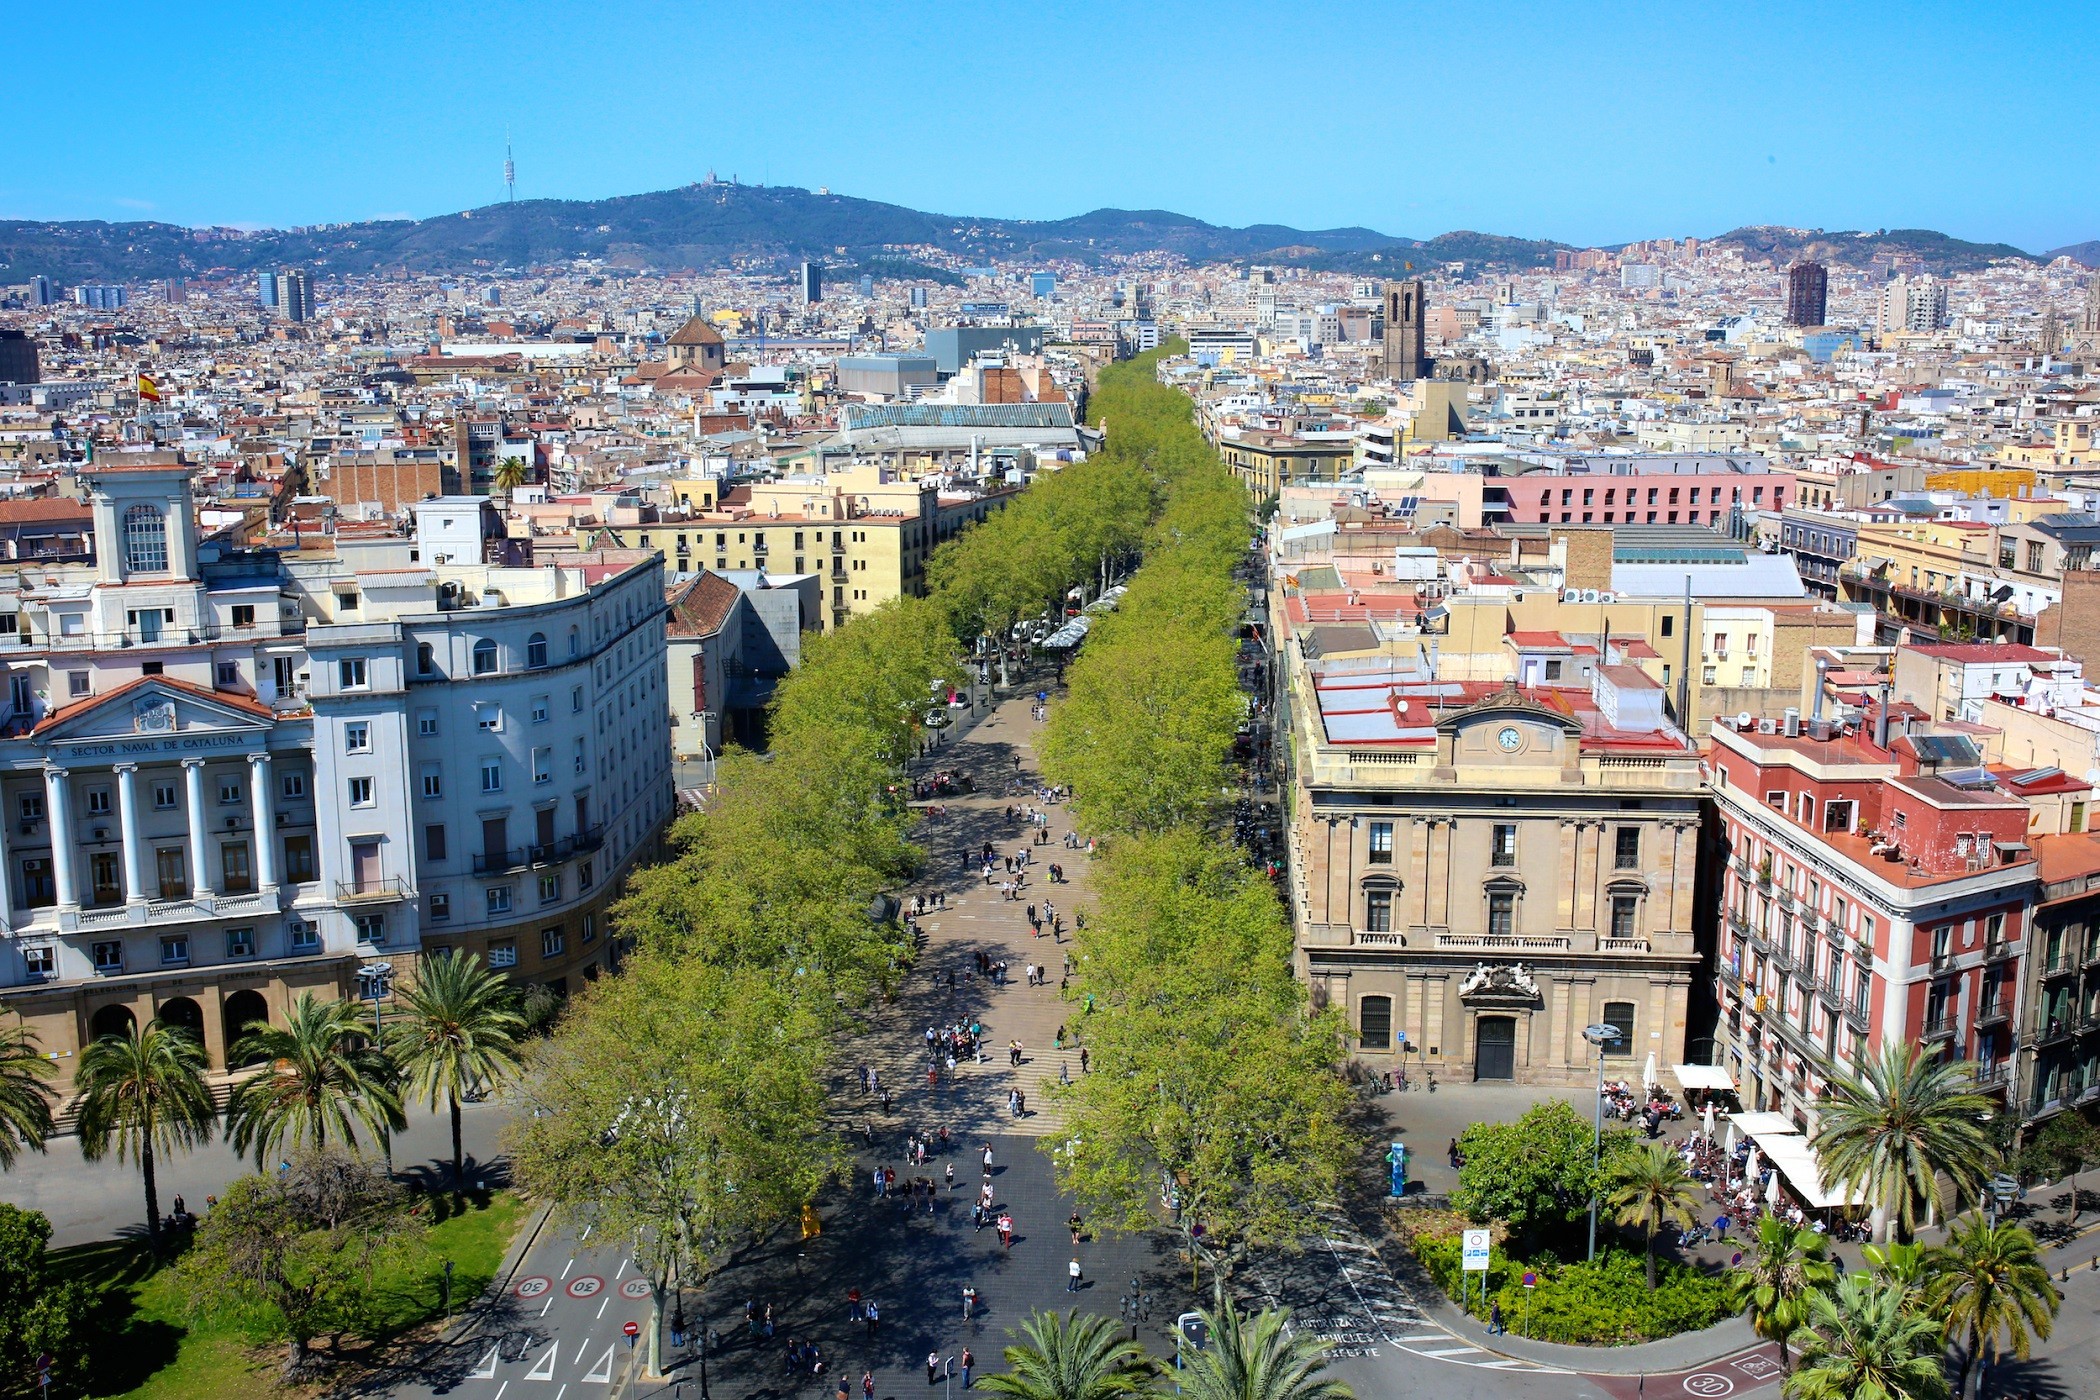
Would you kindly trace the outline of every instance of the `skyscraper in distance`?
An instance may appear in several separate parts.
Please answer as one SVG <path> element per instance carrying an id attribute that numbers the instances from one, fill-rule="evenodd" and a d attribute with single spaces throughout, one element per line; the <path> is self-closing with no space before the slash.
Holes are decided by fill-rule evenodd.
<path id="1" fill-rule="evenodd" d="M 1788 293 L 1785 324 L 1797 327 L 1814 327 L 1826 324 L 1828 279 L 1826 267 L 1817 262 L 1803 261 L 1792 266 L 1788 272 Z"/>
<path id="2" fill-rule="evenodd" d="M 800 292 L 802 304 L 806 306 L 816 304 L 822 301 L 822 270 L 820 265 L 812 261 L 805 260 L 801 265 L 801 281 Z"/>
<path id="3" fill-rule="evenodd" d="M 285 320 L 301 324 L 310 319 L 313 311 L 308 277 L 303 269 L 287 268 L 278 275 L 279 314 Z"/>
<path id="4" fill-rule="evenodd" d="M 279 304 L 279 287 L 277 273 L 266 271 L 258 274 L 257 285 L 257 297 L 258 305 L 267 310 L 275 311 Z"/>

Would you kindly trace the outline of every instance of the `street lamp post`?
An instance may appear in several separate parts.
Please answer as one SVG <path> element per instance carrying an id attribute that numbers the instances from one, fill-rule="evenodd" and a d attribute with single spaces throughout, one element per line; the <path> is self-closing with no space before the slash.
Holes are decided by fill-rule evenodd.
<path id="1" fill-rule="evenodd" d="M 1594 1024 L 1584 1028 L 1582 1034 L 1585 1040 L 1597 1048 L 1597 1079 L 1593 1134 L 1593 1175 L 1589 1214 L 1588 1259 L 1594 1262 L 1599 1201 L 1595 1175 L 1601 1163 L 1601 1133 L 1605 1046 L 1621 1038 L 1618 1028 L 1608 1024 Z"/>
<path id="2" fill-rule="evenodd" d="M 365 994 L 372 1002 L 374 1009 L 374 1041 L 383 1041 L 383 1001 L 390 993 L 390 984 L 393 968 L 387 961 L 375 961 L 361 965 L 357 972 Z M 390 1130 L 382 1127 L 380 1133 L 382 1141 L 387 1176 L 391 1180 L 393 1173 Z"/>

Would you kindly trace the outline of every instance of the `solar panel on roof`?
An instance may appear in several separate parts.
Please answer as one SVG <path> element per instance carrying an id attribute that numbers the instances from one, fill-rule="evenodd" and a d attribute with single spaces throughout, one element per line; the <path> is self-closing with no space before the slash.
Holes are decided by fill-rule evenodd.
<path id="1" fill-rule="evenodd" d="M 1974 743 L 1967 736 L 1953 735 L 1912 735 L 1911 742 L 1921 761 L 1972 767 L 1980 763 L 1981 757 Z"/>

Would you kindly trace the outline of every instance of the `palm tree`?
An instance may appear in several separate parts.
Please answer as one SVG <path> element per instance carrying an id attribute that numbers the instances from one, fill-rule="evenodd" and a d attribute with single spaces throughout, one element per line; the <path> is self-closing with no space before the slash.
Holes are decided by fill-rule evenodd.
<path id="1" fill-rule="evenodd" d="M 45 1082 L 55 1071 L 55 1065 L 37 1050 L 37 1037 L 24 1025 L 0 1031 L 0 1171 L 11 1168 L 21 1147 L 42 1151 L 53 1127 L 52 1112 L 53 1091 Z"/>
<path id="2" fill-rule="evenodd" d="M 378 1137 L 404 1125 L 393 1064 L 374 1043 L 373 1025 L 357 1003 L 320 1000 L 309 990 L 294 1003 L 282 1029 L 258 1022 L 234 1045 L 230 1058 L 240 1062 L 262 1060 L 266 1068 L 236 1087 L 227 1106 L 227 1135 L 239 1153 L 253 1149 L 258 1167 L 281 1146 L 321 1148 L 333 1140 L 355 1147 L 359 1124 Z"/>
<path id="3" fill-rule="evenodd" d="M 142 1170 L 149 1237 L 157 1248 L 160 1237 L 160 1214 L 156 1180 L 156 1159 L 180 1149 L 190 1149 L 210 1141 L 216 1112 L 205 1078 L 209 1058 L 193 1031 L 155 1020 L 141 1031 L 134 1028 L 100 1038 L 83 1050 L 74 1086 L 82 1098 L 77 1129 L 83 1158 L 97 1162 L 114 1146 L 117 1160 L 136 1159 Z"/>
<path id="4" fill-rule="evenodd" d="M 1910 1242 L 1893 1242 L 1885 1245 L 1868 1244 L 1862 1247 L 1862 1256 L 1882 1283 L 1900 1291 L 1906 1311 L 1923 1310 L 1929 1302 L 1926 1293 L 1934 1269 L 1926 1248 Z"/>
<path id="5" fill-rule="evenodd" d="M 1342 1380 L 1324 1375 L 1329 1345 L 1313 1337 L 1288 1331 L 1289 1311 L 1268 1309 L 1250 1316 L 1227 1304 L 1203 1312 L 1210 1339 L 1207 1348 L 1185 1354 L 1181 1390 L 1197 1400 L 1351 1400 L 1352 1392 Z"/>
<path id="6" fill-rule="evenodd" d="M 1802 1350 L 1802 1365 L 1790 1374 L 1783 1389 L 1788 1400 L 1944 1400 L 1948 1396 L 1941 1332 L 1934 1320 L 1904 1309 L 1902 1293 L 1885 1288 L 1872 1274 L 1853 1273 L 1832 1292 L 1814 1291 L 1806 1297 L 1810 1337 Z"/>
<path id="7" fill-rule="evenodd" d="M 1975 1090 L 1972 1066 L 1937 1061 L 1918 1044 L 1890 1043 L 1855 1076 L 1833 1075 L 1819 1105 L 1819 1127 L 1813 1141 L 1824 1180 L 1862 1184 L 1885 1215 L 1889 1238 L 1913 1236 L 1921 1221 L 1930 1223 L 1940 1173 L 1950 1178 L 1958 1199 L 1972 1197 L 1996 1160 L 1984 1122 L 1994 1102 Z"/>
<path id="8" fill-rule="evenodd" d="M 1731 1275 L 1735 1306 L 1748 1314 L 1756 1333 L 1779 1344 L 1783 1371 L 1790 1367 L 1789 1338 L 1805 1324 L 1807 1297 L 1830 1284 L 1836 1274 L 1826 1255 L 1826 1238 L 1805 1227 L 1797 1227 L 1773 1216 L 1760 1219 L 1756 1247 L 1746 1267 Z"/>
<path id="9" fill-rule="evenodd" d="M 2030 1337 L 2048 1340 L 2062 1298 L 2050 1281 L 2033 1236 L 2022 1227 L 1975 1221 L 1954 1224 L 1945 1245 L 1930 1252 L 1930 1296 L 1949 1333 L 1961 1341 L 1963 1352 L 1957 1394 L 1966 1394 L 1973 1368 L 1980 1387 L 1984 1365 L 1994 1365 L 2007 1352 L 2024 1361 L 2030 1354 Z"/>
<path id="10" fill-rule="evenodd" d="M 530 480 L 530 473 L 522 458 L 507 457 L 497 467 L 492 476 L 492 484 L 508 498 L 517 488 Z"/>
<path id="11" fill-rule="evenodd" d="M 1139 1344 L 1122 1339 L 1118 1320 L 1094 1315 L 1080 1316 L 1075 1308 L 1061 1314 L 1043 1311 L 1032 1315 L 1019 1332 L 1027 1340 L 1005 1348 L 1003 1356 L 1011 1371 L 978 1379 L 977 1388 L 1021 1400 L 1113 1400 L 1146 1392 L 1154 1368 Z"/>
<path id="12" fill-rule="evenodd" d="M 1655 1236 L 1666 1220 L 1689 1229 L 1699 1210 L 1701 1189 L 1678 1154 L 1661 1143 L 1646 1144 L 1623 1156 L 1612 1171 L 1606 1204 L 1613 1209 L 1613 1219 L 1622 1226 L 1638 1227 L 1644 1232 L 1647 1281 L 1650 1292 L 1656 1288 L 1656 1269 L 1653 1248 Z"/>
<path id="13" fill-rule="evenodd" d="M 386 1030 L 385 1047 L 401 1071 L 409 1096 L 425 1099 L 434 1111 L 442 1098 L 450 1113 L 454 1188 L 464 1182 L 460 1099 L 477 1084 L 492 1086 L 512 1076 L 520 1066 L 517 1038 L 524 1020 L 512 1007 L 514 997 L 508 982 L 469 954 L 453 952 L 426 957 L 419 963 L 414 983 L 398 994 L 399 1008 Z"/>

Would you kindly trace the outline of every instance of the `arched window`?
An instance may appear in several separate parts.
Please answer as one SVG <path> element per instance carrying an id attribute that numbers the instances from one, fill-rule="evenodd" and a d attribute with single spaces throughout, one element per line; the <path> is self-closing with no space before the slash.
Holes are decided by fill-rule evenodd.
<path id="1" fill-rule="evenodd" d="M 472 652 L 472 672 L 476 675 L 494 674 L 498 669 L 498 647 L 492 639 L 483 638 L 475 642 Z"/>
<path id="2" fill-rule="evenodd" d="M 546 637 L 541 633 L 533 633 L 527 640 L 527 667 L 535 669 L 545 667 L 548 663 L 548 645 Z"/>
<path id="3" fill-rule="evenodd" d="M 146 504 L 137 504 L 126 509 L 123 520 L 123 533 L 127 572 L 166 572 L 168 561 L 165 518 L 157 507 Z"/>
<path id="4" fill-rule="evenodd" d="M 1392 1000 L 1385 996 L 1364 996 L 1359 1001 L 1359 1037 L 1361 1048 L 1368 1050 L 1386 1050 L 1392 1047 Z"/>

